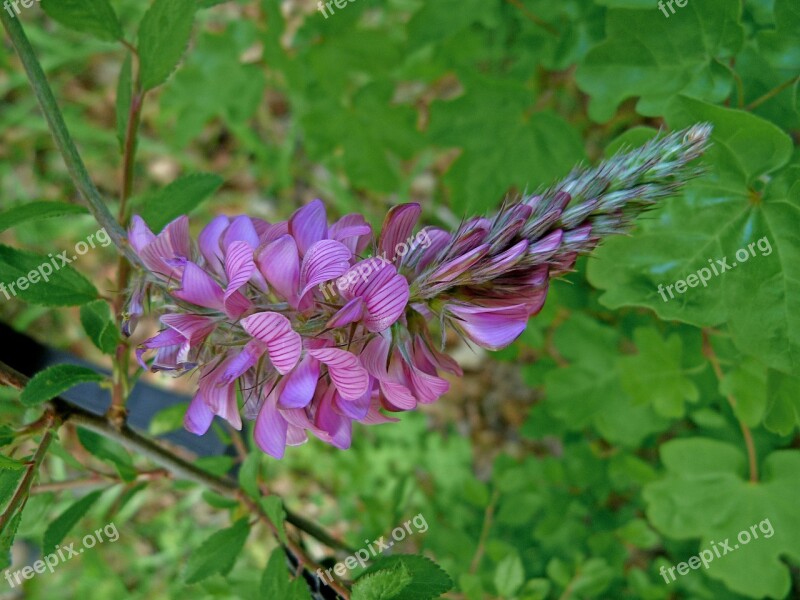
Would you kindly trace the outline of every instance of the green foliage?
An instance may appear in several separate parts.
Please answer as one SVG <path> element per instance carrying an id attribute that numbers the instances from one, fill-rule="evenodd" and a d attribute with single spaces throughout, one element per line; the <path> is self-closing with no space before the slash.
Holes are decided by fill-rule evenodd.
<path id="1" fill-rule="evenodd" d="M 138 46 L 140 66 L 140 81 L 144 91 L 148 91 L 164 83 L 174 71 L 187 48 L 192 30 L 197 4 L 196 0 L 154 0 L 141 23 L 138 35 Z"/>
<path id="2" fill-rule="evenodd" d="M 279 598 L 289 600 L 310 600 L 311 597 L 307 586 L 301 577 L 290 581 L 286 557 L 282 549 L 278 548 L 271 553 L 266 567 L 263 572 L 260 584 L 260 597 L 267 598 Z"/>
<path id="3" fill-rule="evenodd" d="M 102 494 L 101 490 L 87 494 L 78 500 L 52 521 L 48 526 L 45 532 L 42 549 L 44 554 L 48 554 L 56 550 L 56 546 L 63 542 L 66 537 L 73 528 L 99 499 Z"/>
<path id="4" fill-rule="evenodd" d="M 428 600 L 438 597 L 452 588 L 453 583 L 449 576 L 433 561 L 425 557 L 417 555 L 395 555 L 382 558 L 366 569 L 359 579 L 359 582 L 363 581 L 364 593 L 371 589 L 374 595 L 379 587 L 379 582 L 370 578 L 380 574 L 388 580 L 388 587 L 394 590 L 393 595 L 364 596 L 364 598 L 381 598 L 381 600 Z"/>
<path id="5" fill-rule="evenodd" d="M 25 387 L 20 397 L 21 402 L 27 406 L 36 406 L 54 398 L 64 392 L 81 383 L 103 381 L 104 377 L 95 371 L 84 367 L 66 364 L 60 364 L 48 368 L 36 374 Z"/>
<path id="6" fill-rule="evenodd" d="M 250 532 L 250 527 L 246 518 L 242 518 L 235 522 L 231 527 L 218 531 L 210 536 L 204 543 L 193 551 L 188 560 L 185 573 L 185 580 L 187 584 L 197 583 L 217 573 L 227 575 L 233 567 L 245 543 Z"/>
<path id="7" fill-rule="evenodd" d="M 77 214 L 85 214 L 88 212 L 84 207 L 76 205 L 59 202 L 31 202 L 19 205 L 0 213 L 0 232 L 26 222 L 31 221 Z"/>
<path id="8" fill-rule="evenodd" d="M 116 41 L 123 38 L 122 28 L 114 11 L 108 0 L 42 0 L 41 5 L 43 10 L 52 18 L 70 29 L 90 34 L 104 41 Z"/>
<path id="9" fill-rule="evenodd" d="M 202 202 L 217 191 L 223 183 L 223 179 L 217 175 L 209 174 L 194 174 L 178 179 L 145 199 L 140 214 L 153 231 L 159 231 L 171 221 L 180 216 L 192 212 Z"/>
<path id="10" fill-rule="evenodd" d="M 80 308 L 80 317 L 82 326 L 94 345 L 105 354 L 112 354 L 120 340 L 120 334 L 118 329 L 111 316 L 108 304 L 104 301 L 98 300 L 85 305 Z"/>

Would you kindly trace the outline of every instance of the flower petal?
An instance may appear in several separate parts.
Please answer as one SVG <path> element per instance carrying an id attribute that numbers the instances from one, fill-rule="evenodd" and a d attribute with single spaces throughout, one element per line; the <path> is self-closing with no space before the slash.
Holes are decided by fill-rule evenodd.
<path id="1" fill-rule="evenodd" d="M 316 390 L 319 377 L 320 367 L 319 361 L 307 354 L 290 374 L 285 377 L 282 391 L 280 395 L 280 406 L 288 408 L 302 408 L 308 405 L 313 398 Z"/>
<path id="2" fill-rule="evenodd" d="M 242 320 L 242 325 L 247 333 L 267 345 L 267 352 L 272 363 L 280 374 L 286 374 L 294 368 L 302 353 L 302 343 L 300 335 L 292 329 L 290 321 L 284 316 L 278 313 L 270 312 L 261 312 L 249 316 Z"/>
<path id="3" fill-rule="evenodd" d="M 222 245 L 224 249 L 228 250 L 230 245 L 236 242 L 245 242 L 252 248 L 257 248 L 260 243 L 260 239 L 252 220 L 246 216 L 238 216 L 233 219 L 222 237 Z"/>
<path id="4" fill-rule="evenodd" d="M 260 410 L 254 428 L 254 439 L 259 448 L 275 458 L 280 459 L 284 456 L 287 439 L 288 423 L 278 410 L 276 396 L 274 391 L 266 400 Z"/>
<path id="5" fill-rule="evenodd" d="M 300 256 L 304 256 L 313 244 L 327 238 L 327 218 L 324 204 L 318 199 L 317 199 L 297 210 L 292 216 L 289 221 L 289 232 L 296 241 Z"/>
<path id="6" fill-rule="evenodd" d="M 220 310 L 224 310 L 224 301 L 222 289 L 216 281 L 201 268 L 192 262 L 186 262 L 184 269 L 180 290 L 172 290 L 172 295 L 179 299 L 202 307 Z"/>
<path id="7" fill-rule="evenodd" d="M 488 307 L 452 303 L 446 306 L 446 311 L 457 317 L 451 321 L 459 328 L 475 343 L 490 350 L 498 350 L 510 344 L 523 332 L 528 322 L 529 312 L 524 304 L 506 306 Z"/>
<path id="8" fill-rule="evenodd" d="M 184 426 L 186 430 L 197 435 L 202 435 L 207 432 L 213 420 L 214 414 L 205 403 L 201 394 L 197 393 L 191 402 L 184 416 Z"/>
<path id="9" fill-rule="evenodd" d="M 222 215 L 214 218 L 201 232 L 198 237 L 198 243 L 201 253 L 204 258 L 209 269 L 217 275 L 222 275 L 224 262 L 224 254 L 219 240 L 231 222 L 227 217 Z"/>
<path id="10" fill-rule="evenodd" d="M 289 235 L 284 235 L 262 248 L 258 256 L 258 265 L 267 282 L 295 309 L 299 301 L 298 291 L 300 274 L 300 262 L 297 245 L 293 237 Z"/>
<path id="11" fill-rule="evenodd" d="M 299 296 L 303 298 L 309 290 L 319 284 L 339 277 L 349 269 L 351 254 L 350 250 L 340 242 L 332 240 L 322 240 L 312 245 L 308 250 L 303 260 L 300 275 L 300 283 L 302 289 Z"/>
<path id="12" fill-rule="evenodd" d="M 406 243 L 411 235 L 421 213 L 421 206 L 417 203 L 408 203 L 392 207 L 386 216 L 382 227 L 378 245 L 378 252 L 383 254 L 393 261 L 398 257 L 398 249 L 400 245 Z"/>
<path id="13" fill-rule="evenodd" d="M 367 391 L 369 384 L 369 375 L 357 356 L 345 350 L 334 348 L 320 348 L 316 349 L 309 349 L 308 353 L 328 367 L 328 372 L 340 395 L 347 400 L 357 400 Z"/>

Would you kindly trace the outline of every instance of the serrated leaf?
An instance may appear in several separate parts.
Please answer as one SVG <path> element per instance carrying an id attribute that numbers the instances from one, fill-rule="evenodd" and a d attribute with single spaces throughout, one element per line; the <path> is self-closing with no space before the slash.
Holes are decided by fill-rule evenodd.
<path id="1" fill-rule="evenodd" d="M 222 178 L 213 174 L 201 173 L 181 177 L 145 200 L 140 215 L 154 231 L 159 231 L 171 221 L 180 216 L 189 213 L 205 200 L 217 191 L 224 182 Z"/>
<path id="2" fill-rule="evenodd" d="M 69 215 L 80 214 L 88 214 L 87 209 L 78 205 L 61 202 L 57 202 L 38 201 L 19 205 L 0 213 L 0 232 L 20 224 L 27 222 Z"/>
<path id="3" fill-rule="evenodd" d="M 116 15 L 108 0 L 41 0 L 41 6 L 46 14 L 63 25 L 71 29 L 92 35 L 104 41 L 115 41 L 123 38 L 123 31 Z"/>
<path id="4" fill-rule="evenodd" d="M 197 5 L 196 0 L 154 0 L 141 22 L 138 35 L 138 47 L 140 62 L 140 79 L 143 90 L 148 91 L 164 83 L 176 68 L 187 48 L 191 34 Z"/>
<path id="5" fill-rule="evenodd" d="M 279 538 L 282 543 L 286 544 L 288 541 L 285 529 L 285 523 L 286 513 L 284 508 L 282 499 L 277 496 L 268 496 L 261 499 L 261 505 L 270 520 L 277 529 Z"/>
<path id="6" fill-rule="evenodd" d="M 25 464 L 4 455 L 0 455 L 0 470 L 21 470 L 25 468 Z"/>
<path id="7" fill-rule="evenodd" d="M 44 534 L 42 551 L 44 555 L 49 554 L 55 550 L 56 546 L 62 542 L 73 528 L 85 515 L 88 511 L 102 495 L 102 491 L 96 491 L 86 495 L 74 503 L 65 510 L 52 522 L 48 526 Z"/>
<path id="8" fill-rule="evenodd" d="M 250 531 L 250 526 L 246 517 L 235 522 L 231 527 L 216 532 L 206 539 L 189 557 L 184 577 L 187 584 L 197 583 L 215 574 L 227 575 L 233 567 L 246 541 Z"/>
<path id="9" fill-rule="evenodd" d="M 286 558 L 281 548 L 277 548 L 271 555 L 267 566 L 262 575 L 260 584 L 261 598 L 279 598 L 287 600 L 312 600 L 309 585 L 303 577 L 299 576 L 294 579 L 290 579 Z"/>
<path id="10" fill-rule="evenodd" d="M 136 479 L 137 473 L 130 456 L 126 450 L 119 444 L 105 437 L 83 428 L 79 427 L 77 430 L 78 438 L 82 446 L 91 454 L 97 458 L 114 466 L 123 480 L 129 482 Z"/>
<path id="11" fill-rule="evenodd" d="M 94 286 L 84 277 L 68 265 L 63 265 L 58 255 L 52 258 L 18 250 L 7 246 L 0 245 L 0 301 L 8 300 L 14 297 L 35 304 L 47 306 L 66 306 L 81 305 L 97 299 L 99 294 Z M 67 259 L 71 262 L 74 258 L 67 255 Z"/>
<path id="12" fill-rule="evenodd" d="M 113 354 L 120 339 L 119 331 L 115 323 L 111 317 L 111 313 L 107 302 L 100 300 L 82 306 L 80 310 L 80 317 L 82 325 L 87 334 L 96 347 L 106 354 Z"/>
<path id="13" fill-rule="evenodd" d="M 359 578 L 352 588 L 351 600 L 391 600 L 397 597 L 412 581 L 411 575 L 403 563 L 399 563 L 389 568 L 376 571 Z"/>
<path id="14" fill-rule="evenodd" d="M 417 555 L 395 555 L 382 558 L 371 565 L 363 572 L 358 581 L 373 573 L 392 568 L 401 563 L 411 576 L 412 581 L 403 588 L 392 600 L 428 600 L 439 597 L 452 588 L 453 582 L 447 573 L 433 561 L 423 556 Z"/>
<path id="15" fill-rule="evenodd" d="M 105 377 L 99 373 L 85 367 L 67 364 L 60 364 L 48 368 L 36 374 L 29 382 L 23 390 L 20 396 L 20 400 L 24 406 L 35 406 L 50 400 L 80 383 L 104 381 Z"/>

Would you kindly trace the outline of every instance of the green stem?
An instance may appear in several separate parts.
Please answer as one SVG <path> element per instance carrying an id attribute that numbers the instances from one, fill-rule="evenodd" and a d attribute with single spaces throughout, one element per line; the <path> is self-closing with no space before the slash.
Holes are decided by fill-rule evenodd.
<path id="1" fill-rule="evenodd" d="M 106 231 L 119 250 L 134 264 L 140 265 L 138 257 L 128 243 L 125 232 L 112 215 L 92 181 L 65 124 L 63 117 L 44 73 L 26 36 L 19 20 L 5 11 L 0 11 L 0 19 L 22 63 L 37 99 L 46 119 L 57 146 L 64 160 L 73 182 L 85 202 L 97 221 Z"/>
<path id="2" fill-rule="evenodd" d="M 744 108 L 750 112 L 762 104 L 776 96 L 789 87 L 800 80 L 800 76 L 795 76 L 774 88 L 750 103 Z"/>

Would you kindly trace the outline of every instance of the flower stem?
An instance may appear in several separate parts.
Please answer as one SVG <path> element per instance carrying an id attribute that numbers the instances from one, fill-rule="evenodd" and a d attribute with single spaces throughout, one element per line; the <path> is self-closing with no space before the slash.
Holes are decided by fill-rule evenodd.
<path id="1" fill-rule="evenodd" d="M 97 221 L 106 231 L 119 250 L 123 254 L 134 264 L 139 265 L 140 261 L 128 243 L 124 230 L 112 215 L 90 177 L 67 128 L 57 103 L 45 75 L 19 20 L 5 11 L 0 11 L 0 19 L 21 61 L 57 146 L 64 160 L 71 178 L 78 191 Z"/>

